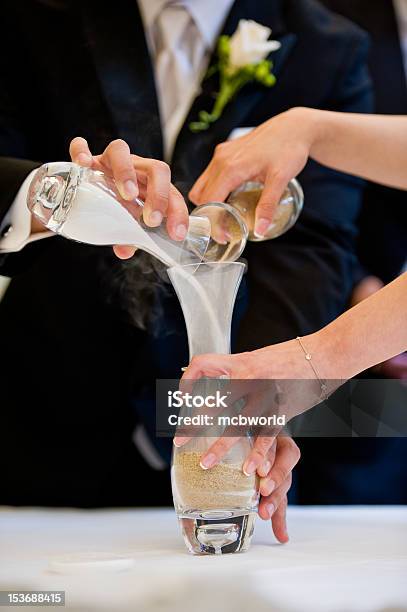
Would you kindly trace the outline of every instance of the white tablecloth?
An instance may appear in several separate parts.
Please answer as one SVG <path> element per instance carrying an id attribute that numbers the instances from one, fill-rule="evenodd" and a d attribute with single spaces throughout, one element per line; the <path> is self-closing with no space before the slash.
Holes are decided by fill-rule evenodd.
<path id="1" fill-rule="evenodd" d="M 176 612 L 226 611 L 242 612 L 250 609 L 256 612 L 270 611 L 333 612 L 391 610 L 407 610 L 407 507 L 290 507 L 289 512 L 290 544 L 278 545 L 272 536 L 269 524 L 258 519 L 251 549 L 248 553 L 220 556 L 191 556 L 186 551 L 172 510 L 131 510 L 97 511 L 18 509 L 0 508 L 0 590 L 58 589 L 66 591 L 67 608 L 76 610 L 145 611 Z M 133 566 L 121 571 L 116 567 L 94 570 L 84 568 L 75 574 L 55 573 L 55 562 L 69 554 L 80 557 L 84 552 L 109 553 L 125 556 Z"/>

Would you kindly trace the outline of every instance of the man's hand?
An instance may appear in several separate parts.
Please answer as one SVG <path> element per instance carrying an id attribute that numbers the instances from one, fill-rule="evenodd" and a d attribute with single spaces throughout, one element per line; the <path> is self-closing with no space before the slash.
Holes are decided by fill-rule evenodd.
<path id="1" fill-rule="evenodd" d="M 77 136 L 71 142 L 69 151 L 73 162 L 103 172 L 114 180 L 120 195 L 125 201 L 132 201 L 138 196 L 146 203 L 143 212 L 143 220 L 149 227 L 158 227 L 165 217 L 168 234 L 171 238 L 178 241 L 183 240 L 187 234 L 188 224 L 188 211 L 184 198 L 171 182 L 171 174 L 169 166 L 162 161 L 140 157 L 131 154 L 128 144 L 124 141 L 119 139 L 112 141 L 101 155 L 92 155 L 85 139 Z M 114 251 L 119 258 L 125 259 L 131 257 L 137 249 L 129 246 L 115 246 Z"/>
<path id="2" fill-rule="evenodd" d="M 291 486 L 292 480 L 292 471 L 300 458 L 300 450 L 294 441 L 289 437 L 282 435 L 277 438 L 275 442 L 268 452 L 266 458 L 258 472 L 261 477 L 260 484 L 260 490 L 261 498 L 259 506 L 259 515 L 263 520 L 267 520 L 271 519 L 272 527 L 275 537 L 282 543 L 288 542 L 288 537 L 286 521 L 287 499 L 287 494 Z"/>

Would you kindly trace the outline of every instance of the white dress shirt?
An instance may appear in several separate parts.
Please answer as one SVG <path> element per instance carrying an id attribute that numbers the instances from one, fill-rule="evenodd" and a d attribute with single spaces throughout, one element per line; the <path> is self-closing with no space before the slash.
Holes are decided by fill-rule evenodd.
<path id="1" fill-rule="evenodd" d="M 152 62 L 154 69 L 164 142 L 165 158 L 169 163 L 176 139 L 191 105 L 199 90 L 200 83 L 207 68 L 210 57 L 225 20 L 234 0 L 138 0 Z M 9 225 L 12 229 L 0 241 L 0 253 L 20 251 L 28 242 L 52 235 L 49 231 L 40 234 L 30 235 L 31 217 L 26 205 L 28 187 L 35 170 L 25 180 L 1 225 L 0 231 Z M 180 16 L 179 21 L 183 20 L 182 32 L 172 51 L 169 68 L 163 65 L 163 54 L 166 50 L 165 45 L 168 41 L 174 28 L 174 14 L 176 10 Z"/>

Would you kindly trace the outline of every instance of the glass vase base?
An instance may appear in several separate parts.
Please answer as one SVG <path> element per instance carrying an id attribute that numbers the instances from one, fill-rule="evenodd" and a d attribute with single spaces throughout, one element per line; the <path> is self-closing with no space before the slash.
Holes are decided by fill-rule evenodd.
<path id="1" fill-rule="evenodd" d="M 254 526 L 256 518 L 256 513 L 252 512 L 237 515 L 232 512 L 218 510 L 220 511 L 209 511 L 205 513 L 190 514 L 178 517 L 185 543 L 190 553 L 198 555 L 214 555 L 227 554 L 247 551 L 250 545 L 254 530 Z"/>

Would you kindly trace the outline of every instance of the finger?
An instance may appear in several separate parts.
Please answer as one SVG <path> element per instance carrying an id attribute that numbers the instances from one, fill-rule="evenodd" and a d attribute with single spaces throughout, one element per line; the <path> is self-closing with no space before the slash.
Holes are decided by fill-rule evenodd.
<path id="1" fill-rule="evenodd" d="M 291 486 L 291 475 L 283 484 L 280 488 L 276 490 L 273 494 L 267 497 L 263 497 L 260 502 L 258 514 L 263 520 L 267 520 L 271 518 L 273 531 L 278 540 L 283 543 L 287 541 L 288 537 L 286 523 L 287 493 Z"/>
<path id="2" fill-rule="evenodd" d="M 207 194 L 201 195 L 206 185 L 216 178 L 217 180 L 221 175 L 224 181 L 226 177 L 224 173 L 223 162 L 231 160 L 233 155 L 237 152 L 241 152 L 245 146 L 247 141 L 251 138 L 251 134 L 246 134 L 237 138 L 233 139 L 233 142 L 228 141 L 220 144 L 215 148 L 215 154 L 207 167 L 197 180 L 189 193 L 188 197 L 194 204 L 198 205 L 206 203 L 211 200 L 206 200 Z M 228 186 L 217 195 L 222 199 L 215 201 L 223 201 L 231 191 L 237 187 L 240 183 L 235 184 L 232 180 L 232 187 Z M 247 169 L 247 163 L 241 163 L 242 167 Z M 248 180 L 247 177 L 240 181 Z"/>
<path id="3" fill-rule="evenodd" d="M 243 470 L 246 475 L 251 475 L 260 469 L 267 460 L 266 456 L 268 451 L 275 441 L 276 437 L 271 437 L 261 436 L 256 439 L 252 450 L 244 463 Z"/>
<path id="4" fill-rule="evenodd" d="M 188 442 L 191 440 L 191 436 L 175 436 L 173 439 L 173 444 L 178 448 L 179 448 L 183 446 Z"/>
<path id="5" fill-rule="evenodd" d="M 184 199 L 180 192 L 179 192 L 171 183 L 169 193 L 167 229 L 169 236 L 175 240 L 179 241 L 184 240 L 187 234 L 189 222 L 188 210 Z"/>
<path id="6" fill-rule="evenodd" d="M 267 476 L 261 479 L 260 484 L 260 493 L 265 496 L 272 494 L 272 492 L 280 487 L 291 474 L 293 469 L 300 459 L 300 451 L 297 445 L 291 438 L 280 436 L 277 441 L 277 446 L 276 457 L 273 465 Z"/>
<path id="7" fill-rule="evenodd" d="M 204 203 L 201 198 L 200 195 L 210 175 L 213 162 L 211 161 L 207 167 L 194 184 L 188 195 L 189 200 L 196 205 Z"/>
<path id="8" fill-rule="evenodd" d="M 90 167 L 92 164 L 92 155 L 88 146 L 87 142 L 84 138 L 80 137 L 75 137 L 71 142 L 69 147 L 69 151 L 72 161 L 77 164 L 83 166 Z"/>
<path id="9" fill-rule="evenodd" d="M 211 202 L 222 202 L 226 201 L 231 192 L 239 186 L 245 181 L 251 179 L 254 173 L 248 161 L 239 156 L 225 158 L 219 160 L 215 159 L 208 169 L 208 172 L 205 178 L 205 182 L 201 188 L 197 204 L 201 204 Z"/>
<path id="10" fill-rule="evenodd" d="M 274 513 L 271 520 L 272 524 L 273 531 L 275 536 L 279 542 L 284 543 L 288 542 L 289 538 L 287 530 L 286 516 L 287 510 L 287 503 L 288 505 L 287 494 L 285 496 Z"/>
<path id="11" fill-rule="evenodd" d="M 279 202 L 287 185 L 289 180 L 285 174 L 277 171 L 269 171 L 266 176 L 265 183 L 260 199 L 256 208 L 255 235 L 260 238 L 266 234 L 271 224 Z"/>
<path id="12" fill-rule="evenodd" d="M 275 441 L 269 450 L 267 454 L 263 464 L 259 466 L 257 472 L 260 477 L 263 478 L 267 477 L 274 463 L 275 459 L 277 445 Z"/>
<path id="13" fill-rule="evenodd" d="M 139 192 L 137 182 L 137 175 L 134 167 L 133 160 L 128 144 L 123 139 L 117 139 L 110 143 L 102 155 L 102 162 L 107 164 L 110 168 L 119 192 L 124 200 L 132 200 L 138 196 Z"/>
<path id="14" fill-rule="evenodd" d="M 129 246 L 117 245 L 113 247 L 113 250 L 116 256 L 120 259 L 128 259 L 132 257 L 135 253 L 137 249 L 135 247 Z"/>
<path id="15" fill-rule="evenodd" d="M 222 437 L 217 440 L 205 453 L 201 458 L 200 464 L 203 469 L 210 469 L 217 465 L 221 460 L 230 450 L 242 437 Z"/>
<path id="16" fill-rule="evenodd" d="M 274 514 L 278 508 L 285 498 L 286 495 L 291 486 L 292 482 L 292 478 L 291 473 L 280 487 L 274 490 L 273 493 L 268 496 L 262 496 L 259 506 L 259 516 L 264 520 L 271 519 Z"/>
<path id="17" fill-rule="evenodd" d="M 147 187 L 143 217 L 145 223 L 151 227 L 158 227 L 167 213 L 169 202 L 169 196 L 171 181 L 171 174 L 169 166 L 166 163 L 159 160 L 141 158 L 137 157 L 135 163 L 135 167 L 147 173 Z"/>

